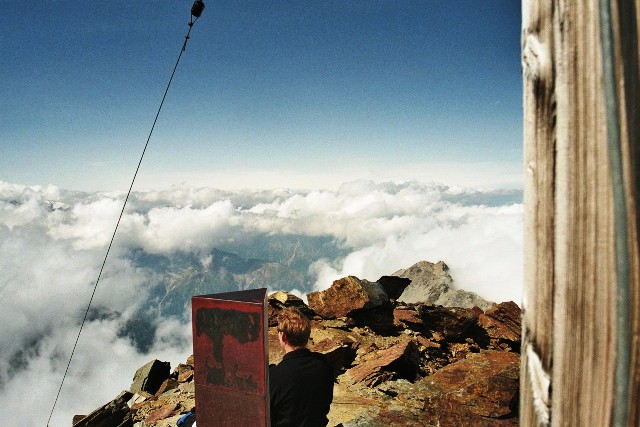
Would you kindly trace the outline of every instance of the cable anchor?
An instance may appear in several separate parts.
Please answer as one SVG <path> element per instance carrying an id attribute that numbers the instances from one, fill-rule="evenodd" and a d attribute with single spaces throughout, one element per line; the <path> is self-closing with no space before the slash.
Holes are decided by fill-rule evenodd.
<path id="1" fill-rule="evenodd" d="M 192 6 L 191 11 L 191 15 L 196 18 L 196 19 L 200 17 L 205 7 L 203 1 L 199 0 L 195 0 Z"/>
<path id="2" fill-rule="evenodd" d="M 186 51 L 186 46 L 190 37 L 189 35 L 194 24 L 201 15 L 205 7 L 205 6 L 202 0 L 195 0 L 192 6 L 190 20 L 188 24 L 189 28 L 189 31 L 185 37 L 185 40 L 182 47 L 182 51 Z"/>

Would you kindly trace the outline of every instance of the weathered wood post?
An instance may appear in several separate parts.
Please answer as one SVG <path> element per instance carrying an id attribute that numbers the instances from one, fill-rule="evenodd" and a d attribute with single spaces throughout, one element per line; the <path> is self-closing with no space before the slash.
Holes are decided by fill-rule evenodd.
<path id="1" fill-rule="evenodd" d="M 636 426 L 640 425 L 640 281 L 638 230 L 640 221 L 640 101 L 639 44 L 640 0 L 523 0 L 522 49 L 524 84 L 525 204 L 525 290 L 523 304 L 523 331 L 520 423 L 524 426 Z"/>

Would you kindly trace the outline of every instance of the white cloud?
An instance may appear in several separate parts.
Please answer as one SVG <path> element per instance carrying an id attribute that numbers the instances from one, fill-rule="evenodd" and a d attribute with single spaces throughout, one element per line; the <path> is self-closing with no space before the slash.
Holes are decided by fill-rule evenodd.
<path id="1" fill-rule="evenodd" d="M 211 264 L 210 251 L 225 242 L 251 241 L 250 237 L 278 238 L 283 235 L 327 236 L 347 255 L 339 258 L 317 260 L 310 269 L 318 288 L 328 288 L 333 280 L 349 274 L 373 280 L 422 260 L 446 262 L 458 287 L 476 292 L 488 299 L 520 301 L 522 282 L 522 209 L 518 192 L 472 189 L 414 182 L 381 183 L 361 180 L 341 185 L 335 190 L 297 191 L 284 189 L 232 191 L 178 187 L 167 190 L 134 193 L 130 199 L 95 296 L 94 307 L 104 307 L 118 316 L 90 321 L 83 332 L 52 426 L 68 424 L 75 413 L 87 412 L 114 397 L 122 389 L 128 387 L 135 369 L 154 357 L 179 363 L 191 352 L 190 327 L 176 320 L 161 322 L 151 355 L 140 355 L 126 339 L 116 337 L 118 325 L 132 314 L 145 298 L 150 277 L 130 259 L 133 249 L 152 254 L 170 254 L 177 251 L 193 253 L 202 265 Z M 0 400 L 13 425 L 43 425 L 53 400 L 124 199 L 123 193 L 75 193 L 53 187 L 31 187 L 0 182 L 0 318 L 3 328 L 0 334 Z M 35 400 L 44 403 L 36 410 L 28 403 Z"/>
<path id="2" fill-rule="evenodd" d="M 165 253 L 177 250 L 190 251 L 195 251 L 209 247 L 215 239 L 226 234 L 227 228 L 234 223 L 234 208 L 229 200 L 213 201 L 209 206 L 202 208 L 193 208 L 189 205 L 182 207 L 159 207 L 149 210 L 144 217 L 139 215 L 123 224 L 123 232 L 128 236 L 129 244 L 138 244 L 150 253 Z"/>
<path id="3" fill-rule="evenodd" d="M 51 427 L 70 425 L 73 415 L 86 414 L 114 398 L 121 391 L 130 387 L 136 369 L 154 358 L 172 361 L 173 366 L 184 361 L 191 352 L 189 346 L 179 348 L 165 344 L 161 341 L 151 351 L 150 355 L 139 354 L 126 339 L 116 337 L 118 322 L 111 320 L 88 322 L 83 331 L 83 338 L 79 343 L 50 423 Z M 3 419 L 9 425 L 22 425 L 26 426 L 45 425 L 49 416 L 67 364 L 69 355 L 75 341 L 77 332 L 71 328 L 53 330 L 51 335 L 41 342 L 39 354 L 29 359 L 29 368 L 21 372 L 6 383 L 2 393 Z M 176 330 L 171 333 L 183 335 L 187 333 L 172 325 Z M 162 337 L 170 334 L 163 332 Z"/>
<path id="4" fill-rule="evenodd" d="M 522 204 L 498 208 L 474 207 L 452 207 L 450 221 L 443 219 L 444 213 L 440 213 L 439 222 L 431 227 L 404 228 L 401 232 L 391 233 L 377 242 L 354 251 L 340 261 L 320 260 L 313 267 L 319 276 L 315 286 L 320 289 L 328 287 L 334 280 L 347 275 L 354 275 L 371 280 L 376 280 L 383 275 L 387 275 L 421 260 L 437 261 L 444 260 L 449 266 L 457 288 L 473 291 L 487 299 L 500 302 L 510 300 L 520 303 L 522 296 L 523 270 L 522 237 Z M 412 224 L 420 223 L 420 218 L 413 218 Z M 463 216 L 461 211 L 468 211 Z"/>

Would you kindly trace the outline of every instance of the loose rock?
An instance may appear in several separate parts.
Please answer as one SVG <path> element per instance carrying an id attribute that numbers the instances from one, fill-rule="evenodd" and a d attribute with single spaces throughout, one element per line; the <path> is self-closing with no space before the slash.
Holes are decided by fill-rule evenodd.
<path id="1" fill-rule="evenodd" d="M 308 294 L 309 307 L 317 314 L 326 319 L 333 319 L 352 315 L 355 311 L 363 309 L 369 309 L 381 306 L 383 303 L 388 302 L 388 297 L 385 292 L 383 287 L 378 283 L 365 280 L 361 280 L 354 276 L 349 276 L 342 279 L 336 280 L 329 289 L 322 291 L 318 291 Z"/>

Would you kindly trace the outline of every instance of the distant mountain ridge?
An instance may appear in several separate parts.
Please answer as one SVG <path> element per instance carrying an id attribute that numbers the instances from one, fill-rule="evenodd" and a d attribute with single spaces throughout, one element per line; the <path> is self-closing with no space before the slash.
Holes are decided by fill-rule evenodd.
<path id="1" fill-rule="evenodd" d="M 410 279 L 411 283 L 404 291 L 397 300 L 407 303 L 430 303 L 434 305 L 440 305 L 448 307 L 458 307 L 469 308 L 476 306 L 484 310 L 492 308 L 495 304 L 484 299 L 475 293 L 462 290 L 452 289 L 454 281 L 448 272 L 449 268 L 442 260 L 434 264 L 427 261 L 421 261 L 408 268 L 399 270 L 391 275 Z"/>
<path id="2" fill-rule="evenodd" d="M 191 296 L 270 286 L 288 289 L 305 289 L 307 280 L 303 274 L 280 263 L 258 259 L 247 259 L 230 252 L 214 249 L 208 253 L 199 255 L 191 253 L 175 253 L 170 256 L 150 254 L 140 251 L 134 252 L 133 261 L 139 267 L 149 269 L 157 279 L 150 287 L 148 300 L 142 307 L 140 312 L 143 317 L 151 316 L 157 318 L 168 316 L 183 317 L 188 312 Z"/>
<path id="3" fill-rule="evenodd" d="M 141 250 L 134 252 L 133 260 L 138 267 L 152 270 L 156 279 L 150 285 L 148 297 L 135 316 L 125 322 L 119 332 L 119 336 L 127 336 L 140 351 L 147 352 L 154 341 L 157 321 L 163 318 L 170 317 L 188 318 L 192 296 L 266 287 L 287 290 L 297 289 L 303 292 L 313 290 L 309 280 L 305 275 L 281 263 L 252 258 L 248 259 L 236 254 L 213 248 L 208 254 L 197 256 L 192 253 L 177 253 L 170 256 L 149 254 Z M 452 289 L 453 280 L 448 271 L 448 266 L 442 261 L 435 263 L 421 261 L 408 268 L 397 271 L 391 275 L 406 278 L 412 281 L 397 300 L 406 303 L 421 303 L 451 307 L 470 308 L 476 306 L 486 311 L 496 304 L 486 300 L 472 292 Z"/>
<path id="4" fill-rule="evenodd" d="M 176 251 L 169 254 L 152 254 L 140 248 L 133 251 L 131 257 L 134 265 L 147 272 L 150 277 L 148 301 L 140 310 L 140 316 L 157 318 L 165 316 L 173 316 L 184 317 L 189 310 L 190 296 L 265 287 L 288 291 L 297 290 L 303 293 L 312 291 L 316 278 L 309 274 L 310 265 L 320 259 L 335 259 L 347 254 L 349 250 L 336 243 L 335 239 L 324 236 L 306 236 L 294 234 L 274 237 L 264 236 L 241 237 L 230 241 L 222 241 L 208 252 Z"/>
<path id="5" fill-rule="evenodd" d="M 300 272 L 281 263 L 255 258 L 245 258 L 233 253 L 215 249 L 200 255 L 190 252 L 176 252 L 169 255 L 150 254 L 141 249 L 134 250 L 131 257 L 135 267 L 146 271 L 149 277 L 148 292 L 146 300 L 138 309 L 135 315 L 124 322 L 118 332 L 118 337 L 127 337 L 138 350 L 144 353 L 150 349 L 155 339 L 158 320 L 174 316 L 187 322 L 190 314 L 192 296 L 242 290 L 254 288 L 269 287 L 290 290 L 295 289 L 304 290 L 312 288 L 310 279 Z"/>
<path id="6" fill-rule="evenodd" d="M 149 254 L 140 250 L 134 253 L 133 260 L 138 267 L 151 269 L 157 279 L 150 287 L 148 300 L 141 308 L 140 317 L 157 318 L 168 316 L 184 317 L 189 310 L 191 296 L 266 287 L 273 289 L 311 291 L 312 287 L 311 279 L 301 272 L 282 263 L 254 258 L 246 259 L 234 253 L 214 249 L 207 254 L 198 256 L 192 253 L 175 253 L 170 256 Z M 450 268 L 442 261 L 435 263 L 421 261 L 408 268 L 397 271 L 391 275 L 410 279 L 411 283 L 397 300 L 407 303 L 426 303 L 467 308 L 477 306 L 485 310 L 496 305 L 471 292 L 453 289 L 453 280 L 448 272 Z M 298 264 L 303 261 L 295 260 Z"/>

